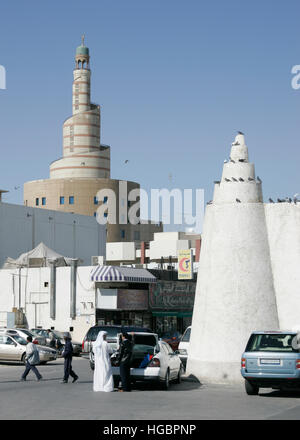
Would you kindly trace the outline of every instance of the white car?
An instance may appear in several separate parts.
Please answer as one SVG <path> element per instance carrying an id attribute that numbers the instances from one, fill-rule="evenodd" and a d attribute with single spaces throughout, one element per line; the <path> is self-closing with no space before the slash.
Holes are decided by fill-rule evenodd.
<path id="1" fill-rule="evenodd" d="M 177 353 L 173 351 L 171 347 L 164 341 L 158 341 L 158 335 L 153 333 L 130 333 L 134 344 L 130 373 L 132 382 L 142 381 L 151 382 L 162 385 L 164 389 L 168 389 L 171 381 L 181 382 L 181 376 L 183 371 L 183 367 L 180 359 Z M 111 356 L 112 367 L 112 371 L 114 378 L 115 386 L 118 386 L 120 379 L 120 369 L 117 365 L 117 352 Z"/>
<path id="2" fill-rule="evenodd" d="M 189 345 L 191 330 L 191 326 L 189 326 L 185 331 L 182 337 L 181 338 L 178 348 L 179 356 L 185 368 L 186 368 L 186 364 L 187 362 Z"/>
<path id="3" fill-rule="evenodd" d="M 12 336 L 17 335 L 18 335 L 26 340 L 28 336 L 32 336 L 33 343 L 36 344 L 42 345 L 46 345 L 46 343 L 45 338 L 42 337 L 27 329 L 21 328 L 6 328 L 2 327 L 4 328 L 0 328 L 0 334 L 6 333 L 7 334 L 11 334 Z"/>

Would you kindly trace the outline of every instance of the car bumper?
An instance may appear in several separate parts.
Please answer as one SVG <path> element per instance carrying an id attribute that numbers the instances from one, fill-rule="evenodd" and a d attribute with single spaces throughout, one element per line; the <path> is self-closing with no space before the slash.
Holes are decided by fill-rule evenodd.
<path id="1" fill-rule="evenodd" d="M 132 368 L 130 369 L 130 373 L 131 379 L 139 381 L 159 381 L 161 380 L 160 369 L 159 367 L 150 367 L 146 368 Z M 118 367 L 112 367 L 112 372 L 113 376 L 118 377 L 120 377 L 120 368 Z"/>
<path id="2" fill-rule="evenodd" d="M 287 374 L 280 374 L 252 373 L 248 373 L 242 370 L 241 371 L 242 376 L 250 382 L 260 387 L 264 388 L 288 387 L 300 387 L 300 370 L 293 373 Z"/>
<path id="3" fill-rule="evenodd" d="M 53 361 L 57 359 L 57 355 L 56 354 L 46 353 L 48 354 L 43 353 L 39 353 L 40 361 L 43 362 Z"/>

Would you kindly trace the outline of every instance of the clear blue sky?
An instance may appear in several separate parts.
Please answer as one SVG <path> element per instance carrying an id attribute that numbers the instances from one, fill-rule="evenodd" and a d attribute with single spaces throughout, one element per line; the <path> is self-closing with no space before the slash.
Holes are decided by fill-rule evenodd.
<path id="1" fill-rule="evenodd" d="M 22 186 L 25 181 L 49 177 L 49 163 L 62 155 L 62 123 L 71 113 L 72 73 L 76 46 L 80 45 L 82 32 L 86 34 L 86 45 L 90 48 L 92 76 L 92 100 L 102 106 L 102 143 L 112 145 L 112 177 L 138 181 L 143 188 L 204 188 L 207 201 L 212 197 L 213 180 L 220 178 L 224 158 L 228 156 L 237 129 L 245 132 L 251 161 L 255 162 L 257 174 L 262 178 L 264 197 L 284 197 L 300 191 L 299 165 L 300 153 L 300 91 L 291 88 L 291 67 L 300 63 L 300 3 L 296 0 L 284 1 L 198 0 L 146 0 L 22 1 L 7 2 L 0 7 L 0 62 L 7 70 L 7 91 L 0 90 L 0 131 L 1 159 L 0 188 L 11 190 L 3 199 L 12 203 L 23 203 Z"/>

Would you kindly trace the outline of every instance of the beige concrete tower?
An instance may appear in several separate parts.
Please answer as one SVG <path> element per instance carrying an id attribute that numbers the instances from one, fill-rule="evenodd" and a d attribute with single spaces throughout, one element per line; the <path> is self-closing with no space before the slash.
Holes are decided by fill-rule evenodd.
<path id="1" fill-rule="evenodd" d="M 90 102 L 90 83 L 91 73 L 89 65 L 89 50 L 84 44 L 84 37 L 82 37 L 82 45 L 77 48 L 75 59 L 76 64 L 73 74 L 74 79 L 73 84 L 72 105 L 73 115 L 64 122 L 63 127 L 63 157 L 53 162 L 50 166 L 50 179 L 74 177 L 87 178 L 110 178 L 110 148 L 100 145 L 100 106 Z"/>
<path id="2" fill-rule="evenodd" d="M 75 60 L 75 68 L 73 72 L 72 101 L 72 115 L 63 123 L 63 146 L 62 157 L 56 160 L 50 164 L 50 179 L 36 180 L 24 183 L 24 205 L 57 210 L 92 216 L 96 214 L 98 203 L 96 196 L 98 191 L 102 189 L 111 189 L 115 193 L 117 204 L 117 220 L 119 216 L 119 205 L 129 207 L 129 203 L 125 201 L 124 192 L 119 193 L 120 181 L 110 178 L 110 146 L 101 145 L 100 138 L 100 106 L 91 102 L 90 93 L 91 76 L 89 48 L 85 46 L 83 36 L 81 45 L 76 49 Z M 150 225 L 132 225 L 121 220 L 123 223 L 107 224 L 107 241 L 143 241 L 145 236 L 152 237 L 154 232 L 162 232 L 162 226 Z M 127 195 L 131 190 L 141 187 L 137 182 L 127 181 Z"/>

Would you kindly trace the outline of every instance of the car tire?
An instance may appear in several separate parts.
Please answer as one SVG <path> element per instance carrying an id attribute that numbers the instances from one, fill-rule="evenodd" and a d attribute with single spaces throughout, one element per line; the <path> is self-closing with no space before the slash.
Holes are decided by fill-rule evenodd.
<path id="1" fill-rule="evenodd" d="M 163 389 L 167 391 L 169 389 L 170 381 L 170 375 L 169 368 L 166 373 L 165 378 L 163 384 Z"/>
<path id="2" fill-rule="evenodd" d="M 181 365 L 180 367 L 177 378 L 176 379 L 175 383 L 180 384 L 182 380 L 181 376 L 183 371 L 182 372 L 183 368 Z"/>
<path id="3" fill-rule="evenodd" d="M 95 367 L 94 363 L 90 361 L 90 366 L 91 370 L 93 370 L 94 372 Z"/>
<path id="4" fill-rule="evenodd" d="M 39 365 L 46 365 L 47 361 L 43 361 L 39 363 L 41 364 Z"/>
<path id="5" fill-rule="evenodd" d="M 24 352 L 21 358 L 21 362 L 24 364 L 26 364 L 26 358 L 25 360 L 26 356 L 26 352 L 25 354 Z"/>
<path id="6" fill-rule="evenodd" d="M 250 395 L 258 395 L 259 391 L 259 387 L 253 384 L 251 384 L 246 378 L 245 383 L 245 389 L 247 394 Z"/>

